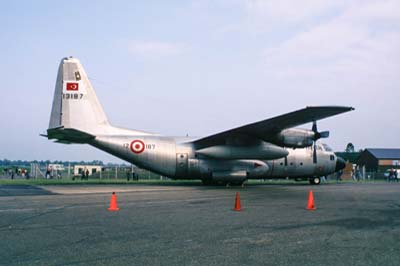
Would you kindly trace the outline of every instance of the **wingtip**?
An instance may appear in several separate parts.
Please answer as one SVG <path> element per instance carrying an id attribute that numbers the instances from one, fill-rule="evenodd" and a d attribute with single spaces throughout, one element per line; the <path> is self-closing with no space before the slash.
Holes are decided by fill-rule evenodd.
<path id="1" fill-rule="evenodd" d="M 347 111 L 353 111 L 356 109 L 354 107 L 348 106 L 339 106 L 342 108 Z"/>
<path id="2" fill-rule="evenodd" d="M 355 110 L 355 108 L 350 106 L 339 106 L 331 105 L 329 106 L 306 106 L 306 109 L 312 109 L 321 108 L 325 108 L 342 109 L 347 111 L 351 111 Z"/>

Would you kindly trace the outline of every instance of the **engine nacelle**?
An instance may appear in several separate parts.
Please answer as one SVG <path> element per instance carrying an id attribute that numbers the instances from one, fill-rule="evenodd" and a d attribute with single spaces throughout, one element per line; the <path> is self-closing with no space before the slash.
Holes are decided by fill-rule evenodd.
<path id="1" fill-rule="evenodd" d="M 315 133 L 313 131 L 305 129 L 295 128 L 289 128 L 291 129 L 286 129 L 277 134 L 276 139 L 276 144 L 281 145 L 286 147 L 297 148 L 302 148 L 312 146 L 315 137 Z"/>
<path id="2" fill-rule="evenodd" d="M 204 155 L 212 158 L 219 159 L 229 160 L 242 159 L 264 159 L 268 160 L 282 158 L 288 155 L 288 151 L 283 148 L 273 144 L 265 142 L 260 142 L 256 144 L 249 146 L 242 146 L 222 145 L 218 145 L 205 148 L 196 151 L 196 154 Z"/>
<path id="3" fill-rule="evenodd" d="M 237 160 L 227 161 L 223 164 L 218 160 L 207 160 L 189 159 L 189 174 L 198 178 L 211 180 L 221 182 L 219 181 L 228 182 L 234 182 L 243 181 L 247 179 L 256 179 L 266 177 L 270 173 L 270 169 L 268 165 L 264 161 L 258 160 Z"/>

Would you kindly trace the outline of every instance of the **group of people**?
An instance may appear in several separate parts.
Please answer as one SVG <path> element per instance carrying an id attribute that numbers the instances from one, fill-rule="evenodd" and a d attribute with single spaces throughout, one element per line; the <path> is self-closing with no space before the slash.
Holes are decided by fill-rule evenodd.
<path id="1" fill-rule="evenodd" d="M 48 179 L 53 179 L 55 177 L 58 179 L 62 179 L 61 172 L 54 169 L 50 166 L 48 167 L 47 167 L 45 176 L 47 180 Z"/>
<path id="2" fill-rule="evenodd" d="M 359 181 L 364 179 L 364 177 L 361 170 L 360 171 L 360 167 L 358 165 L 354 167 L 352 171 L 352 179 L 355 181 Z"/>
<path id="3" fill-rule="evenodd" d="M 10 176 L 12 180 L 13 179 L 17 176 L 28 179 L 30 178 L 30 175 L 27 169 L 23 168 L 20 168 L 16 167 L 15 170 L 12 168 L 5 168 L 3 169 L 3 173 L 6 177 L 7 175 Z"/>
<path id="4" fill-rule="evenodd" d="M 390 169 L 388 175 L 388 182 L 399 182 L 398 177 L 398 173 L 396 169 Z"/>
<path id="5" fill-rule="evenodd" d="M 135 180 L 139 180 L 139 175 L 134 172 L 135 171 L 128 170 L 126 173 L 127 181 L 130 181 L 131 178 L 133 182 L 134 179 Z"/>
<path id="6" fill-rule="evenodd" d="M 89 174 L 89 170 L 87 169 L 83 171 L 82 170 L 81 176 L 81 180 L 86 180 L 84 179 L 88 180 Z"/>

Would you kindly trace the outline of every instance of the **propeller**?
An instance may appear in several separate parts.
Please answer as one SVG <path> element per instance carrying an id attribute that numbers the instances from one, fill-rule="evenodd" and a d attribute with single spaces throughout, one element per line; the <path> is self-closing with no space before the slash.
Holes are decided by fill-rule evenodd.
<path id="1" fill-rule="evenodd" d="M 317 125 L 316 121 L 313 121 L 312 130 L 314 132 L 313 145 L 313 163 L 316 164 L 317 162 L 317 148 L 316 143 L 318 139 L 323 138 L 328 138 L 329 136 L 329 131 L 326 131 L 318 132 Z"/>

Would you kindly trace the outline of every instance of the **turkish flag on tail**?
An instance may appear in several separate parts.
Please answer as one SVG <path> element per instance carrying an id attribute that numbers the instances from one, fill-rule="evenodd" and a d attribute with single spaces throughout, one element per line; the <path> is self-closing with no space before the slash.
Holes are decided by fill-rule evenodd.
<path id="1" fill-rule="evenodd" d="M 79 83 L 66 83 L 66 91 L 78 91 L 79 87 Z"/>

